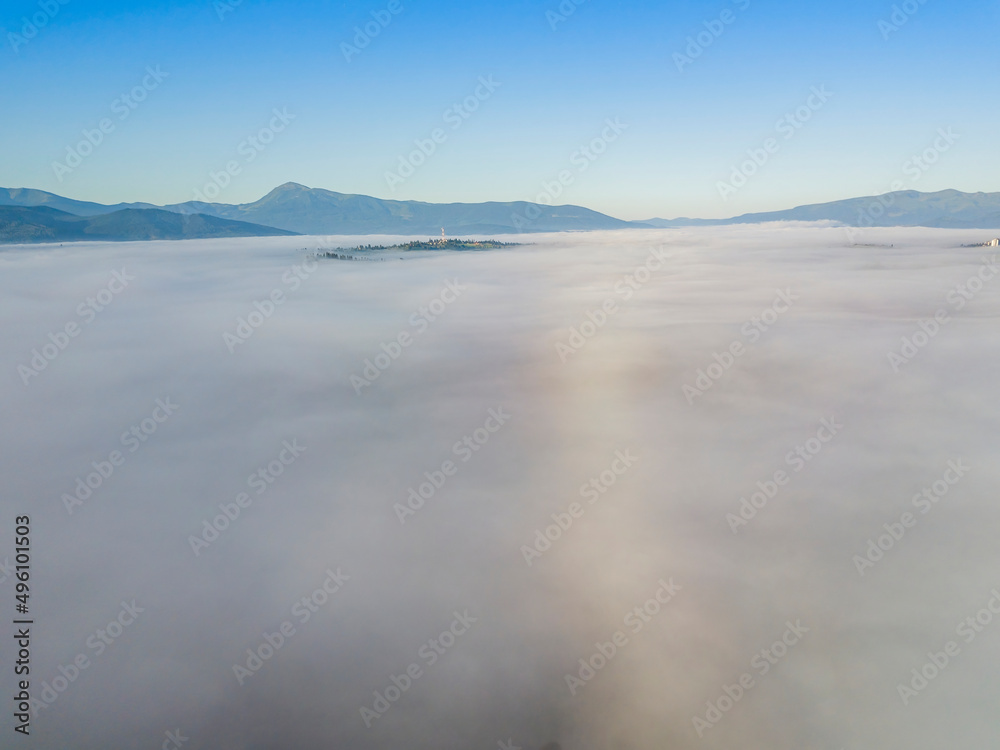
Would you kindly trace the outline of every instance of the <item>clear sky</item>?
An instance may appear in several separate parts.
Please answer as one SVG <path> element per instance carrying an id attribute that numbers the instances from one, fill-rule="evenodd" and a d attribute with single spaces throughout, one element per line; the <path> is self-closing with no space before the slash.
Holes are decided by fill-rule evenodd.
<path id="1" fill-rule="evenodd" d="M 429 201 L 537 200 L 582 205 L 626 219 L 686 216 L 717 217 L 884 192 L 894 185 L 921 190 L 1000 191 L 996 44 L 1000 5 L 994 0 L 783 2 L 768 0 L 527 2 L 518 0 L 491 3 L 396 0 L 270 2 L 221 0 L 196 2 L 5 0 L 0 11 L 4 45 L 0 51 L 0 186 L 37 188 L 84 200 L 171 203 L 192 199 L 210 183 L 218 202 L 251 202 L 287 180 L 343 192 Z M 720 190 L 751 150 L 763 163 L 733 191 Z M 98 146 L 76 149 L 88 130 Z M 419 139 L 432 154 L 410 156 Z M 911 162 L 928 148 L 934 164 Z M 354 39 L 365 24 L 376 36 Z M 809 99 L 814 87 L 831 95 Z"/>

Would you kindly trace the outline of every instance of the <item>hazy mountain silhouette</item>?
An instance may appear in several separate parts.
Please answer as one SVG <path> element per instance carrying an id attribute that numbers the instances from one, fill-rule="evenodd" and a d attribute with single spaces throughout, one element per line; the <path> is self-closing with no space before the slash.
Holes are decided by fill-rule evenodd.
<path id="1" fill-rule="evenodd" d="M 124 209 L 93 216 L 79 216 L 45 205 L 33 207 L 15 206 L 0 206 L 0 242 L 13 243 L 47 242 L 93 240 L 159 240 L 286 235 L 294 233 L 274 228 L 198 214 L 185 215 L 158 209 Z"/>

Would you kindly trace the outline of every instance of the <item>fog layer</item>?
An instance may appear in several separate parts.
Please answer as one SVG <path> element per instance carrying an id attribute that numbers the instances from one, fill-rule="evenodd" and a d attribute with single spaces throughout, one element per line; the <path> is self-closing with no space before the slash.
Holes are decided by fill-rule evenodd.
<path id="1" fill-rule="evenodd" d="M 13 518 L 31 517 L 32 573 L 32 748 L 85 750 L 157 747 L 178 730 L 187 749 L 303 748 L 447 750 L 558 745 L 564 749 L 781 749 L 996 747 L 1000 629 L 988 607 L 1000 577 L 997 450 L 1000 284 L 980 232 L 913 229 L 868 230 L 862 239 L 825 225 L 767 225 L 529 236 L 530 245 L 494 251 L 422 254 L 375 263 L 309 259 L 309 250 L 356 244 L 360 238 L 291 238 L 12 247 L 0 252 L 2 475 L 0 560 L 14 561 Z M 12 649 L 0 652 L 5 695 L 14 689 Z M 0 581 L 4 612 L 13 612 L 14 579 Z"/>

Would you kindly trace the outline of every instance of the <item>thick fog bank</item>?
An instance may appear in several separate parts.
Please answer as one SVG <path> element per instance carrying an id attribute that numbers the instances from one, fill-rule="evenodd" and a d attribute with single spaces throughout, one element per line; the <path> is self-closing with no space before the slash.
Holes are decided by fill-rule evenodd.
<path id="1" fill-rule="evenodd" d="M 768 225 L 519 236 L 531 245 L 494 251 L 429 254 L 385 262 L 311 261 L 306 249 L 358 244 L 358 238 L 293 238 L 11 247 L 0 252 L 2 475 L 0 561 L 14 562 L 14 517 L 31 516 L 32 713 L 30 747 L 55 750 L 159 747 L 179 731 L 185 749 L 303 748 L 448 750 L 559 745 L 563 750 L 985 748 L 999 744 L 1000 567 L 997 451 L 1000 287 L 993 249 L 959 246 L 988 239 L 987 233 L 916 229 L 867 230 L 861 239 L 832 226 Z M 0 650 L 3 693 L 13 692 L 15 651 Z M 14 576 L 0 582 L 4 614 L 14 612 Z M 3 733 L 13 736 L 9 699 Z"/>

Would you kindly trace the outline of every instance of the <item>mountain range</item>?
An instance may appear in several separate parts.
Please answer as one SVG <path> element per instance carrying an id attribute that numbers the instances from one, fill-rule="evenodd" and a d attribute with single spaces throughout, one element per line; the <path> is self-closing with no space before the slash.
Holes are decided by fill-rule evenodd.
<path id="1" fill-rule="evenodd" d="M 275 228 L 199 214 L 187 215 L 159 209 L 124 209 L 88 216 L 75 215 L 49 206 L 0 206 L 0 243 L 62 242 L 81 241 L 169 240 L 204 238 L 291 235 L 295 233 Z"/>
<path id="2" fill-rule="evenodd" d="M 0 189 L 0 204 L 32 207 L 45 206 L 80 216 L 95 216 L 123 210 L 145 210 L 156 209 L 181 214 L 195 214 L 262 225 L 301 234 L 372 234 L 437 235 L 443 227 L 450 234 L 466 233 L 479 234 L 627 228 L 637 224 L 618 219 L 578 206 L 551 206 L 526 202 L 502 202 L 438 204 L 415 201 L 397 201 L 306 187 L 296 183 L 287 183 L 276 188 L 257 201 L 244 204 L 211 203 L 195 201 L 159 206 L 146 203 L 124 203 L 109 205 L 71 199 L 34 189 Z"/>
<path id="3" fill-rule="evenodd" d="M 771 212 L 746 214 L 728 219 L 651 219 L 642 223 L 659 227 L 682 226 L 703 226 L 788 221 L 834 221 L 848 226 L 861 227 L 918 226 L 944 228 L 974 228 L 987 229 L 1000 228 L 1000 193 L 966 193 L 951 189 L 928 193 L 911 190 L 892 192 L 878 196 L 868 196 L 818 204 L 812 204 Z"/>
<path id="4" fill-rule="evenodd" d="M 44 242 L 85 239 L 104 240 L 181 239 L 210 237 L 306 234 L 371 234 L 436 235 L 442 228 L 450 235 L 664 227 L 707 226 L 785 221 L 832 221 L 851 226 L 920 226 L 950 228 L 1000 228 L 1000 193 L 964 193 L 953 189 L 931 193 L 903 191 L 720 219 L 651 219 L 644 221 L 626 221 L 575 205 L 551 206 L 529 202 L 437 203 L 387 200 L 361 195 L 339 193 L 288 182 L 253 203 L 232 204 L 191 201 L 161 206 L 147 203 L 122 203 L 111 205 L 76 200 L 40 190 L 21 188 L 0 188 L 0 242 Z"/>

